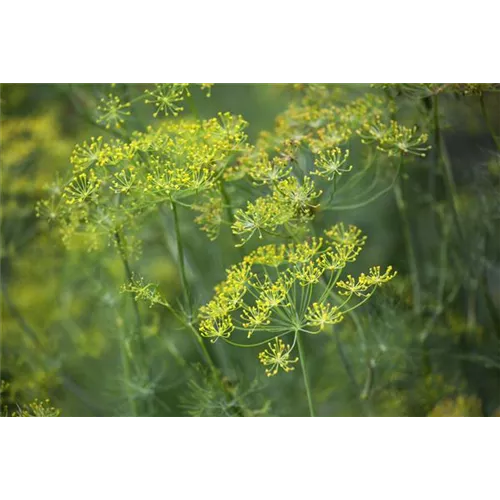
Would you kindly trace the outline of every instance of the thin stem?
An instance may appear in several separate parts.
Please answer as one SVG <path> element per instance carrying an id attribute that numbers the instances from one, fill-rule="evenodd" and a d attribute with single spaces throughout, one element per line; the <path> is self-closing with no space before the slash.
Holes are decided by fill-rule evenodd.
<path id="1" fill-rule="evenodd" d="M 410 278 L 412 283 L 413 295 L 413 307 L 415 314 L 420 314 L 421 308 L 421 293 L 419 281 L 417 261 L 412 239 L 411 231 L 406 203 L 404 199 L 401 180 L 399 179 L 394 185 L 394 191 L 396 202 L 401 218 L 403 226 L 403 231 L 407 253 L 410 274 Z M 403 161 L 401 157 L 401 165 Z"/>
<path id="2" fill-rule="evenodd" d="M 185 305 L 188 315 L 190 322 L 192 317 L 191 302 L 188 284 L 185 267 L 185 262 L 184 249 L 182 240 L 181 236 L 179 219 L 178 214 L 177 207 L 176 203 L 172 201 L 171 204 L 173 214 L 177 248 L 178 260 L 179 265 L 184 298 Z"/>
<path id="3" fill-rule="evenodd" d="M 145 341 L 142 332 L 142 319 L 137 301 L 132 297 L 131 299 L 136 319 L 135 338 L 138 342 L 140 359 L 143 368 L 147 368 L 147 357 Z M 117 230 L 114 234 L 118 249 L 124 268 L 128 283 L 132 280 L 133 276 L 130 264 L 128 260 L 121 236 L 119 231 Z M 125 379 L 130 381 L 130 355 L 127 351 L 125 344 L 126 340 L 122 338 L 120 349 L 121 349 L 122 363 Z M 138 412 L 137 403 L 134 398 L 130 395 L 130 390 L 127 385 L 127 395 L 133 416 L 137 416 Z M 152 401 L 148 400 L 146 403 L 146 409 L 149 410 Z"/>
<path id="4" fill-rule="evenodd" d="M 345 370 L 352 384 L 356 391 L 356 394 L 359 395 L 360 393 L 360 388 L 355 376 L 354 371 L 350 362 L 346 354 L 339 334 L 338 329 L 336 329 L 335 336 L 337 346 L 337 350 L 339 354 L 340 359 Z"/>
<path id="5" fill-rule="evenodd" d="M 305 361 L 305 352 L 303 344 L 302 336 L 302 332 L 297 332 L 297 340 L 299 352 L 299 357 L 303 375 L 304 383 L 306 391 L 309 409 L 310 415 L 312 417 L 316 417 L 313 405 L 311 392 L 308 374 Z"/>
<path id="6" fill-rule="evenodd" d="M 146 352 L 144 340 L 142 333 L 142 321 L 138 304 L 136 300 L 132 296 L 132 301 L 134 312 L 136 319 L 136 336 L 141 350 L 141 354 L 143 357 L 143 362 Z M 133 275 L 119 231 L 115 231 L 115 239 L 124 268 L 127 280 L 127 282 L 131 282 Z"/>
<path id="7" fill-rule="evenodd" d="M 122 365 L 124 378 L 127 382 L 126 393 L 132 416 L 137 416 L 138 414 L 136 401 L 133 397 L 129 388 L 128 383 L 130 379 L 130 362 L 128 353 L 125 345 L 126 341 L 122 333 L 120 344 L 120 348 Z"/>
<path id="8" fill-rule="evenodd" d="M 437 169 L 441 160 L 441 147 L 440 134 L 439 115 L 438 96 L 434 95 L 432 98 L 433 110 L 434 133 L 435 153 L 435 168 L 429 168 L 428 175 L 428 186 L 429 192 L 432 198 L 436 200 L 436 181 Z"/>
<path id="9" fill-rule="evenodd" d="M 166 302 L 161 302 L 160 304 L 167 308 L 183 326 L 187 328 L 193 335 L 202 352 L 207 364 L 223 391 L 227 401 L 229 402 L 233 397 L 232 395 L 224 383 L 220 372 L 215 365 L 214 361 L 200 335 L 196 329 L 190 321 L 186 321 L 182 315 L 177 313 L 173 307 Z M 237 407 L 236 410 L 240 415 L 242 417 L 246 416 L 241 408 Z"/>
<path id="10" fill-rule="evenodd" d="M 232 226 L 234 222 L 234 214 L 232 208 L 231 201 L 229 195 L 225 186 L 224 180 L 220 180 L 220 191 L 224 201 L 227 216 L 229 223 L 229 230 L 234 243 L 235 248 L 237 248 L 238 253 L 241 258 L 243 257 L 243 252 L 239 241 L 236 235 L 232 230 Z"/>
<path id="11" fill-rule="evenodd" d="M 459 238 L 463 242 L 465 241 L 464 234 L 458 214 L 457 203 L 457 190 L 453 175 L 450 159 L 447 153 L 444 140 L 440 129 L 439 110 L 439 104 L 438 97 L 435 95 L 434 103 L 435 111 L 434 120 L 434 124 L 436 132 L 437 149 L 440 155 L 441 161 L 439 162 L 442 167 L 447 189 L 449 201 L 454 221 Z"/>
<path id="12" fill-rule="evenodd" d="M 480 101 L 481 111 L 487 126 L 489 132 L 498 150 L 500 151 L 500 137 L 497 136 L 489 118 L 486 108 L 484 100 L 484 95 L 482 92 L 480 96 Z"/>

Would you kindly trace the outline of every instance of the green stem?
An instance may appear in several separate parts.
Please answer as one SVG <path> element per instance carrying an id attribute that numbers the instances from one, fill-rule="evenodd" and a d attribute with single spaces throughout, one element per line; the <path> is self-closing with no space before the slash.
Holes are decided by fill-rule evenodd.
<path id="1" fill-rule="evenodd" d="M 303 344 L 302 336 L 302 332 L 297 332 L 297 340 L 299 352 L 299 357 L 303 375 L 304 383 L 306 391 L 309 409 L 310 415 L 312 417 L 316 417 L 312 401 L 312 398 L 310 386 L 308 374 L 305 361 L 305 352 Z"/>
<path id="2" fill-rule="evenodd" d="M 394 185 L 394 191 L 396 202 L 401 218 L 403 226 L 403 231 L 407 253 L 410 274 L 410 278 L 412 283 L 413 295 L 413 307 L 415 314 L 420 314 L 421 308 L 421 293 L 418 275 L 418 269 L 416 256 L 413 245 L 411 231 L 406 203 L 404 199 L 401 179 L 399 179 Z M 403 161 L 401 157 L 401 165 Z"/>
<path id="3" fill-rule="evenodd" d="M 202 352 L 204 358 L 210 370 L 219 384 L 225 396 L 228 403 L 233 399 L 233 394 L 228 389 L 223 379 L 220 371 L 216 366 L 203 340 L 196 329 L 191 322 L 186 320 L 182 315 L 177 313 L 170 305 L 171 304 L 161 302 L 162 305 L 172 312 L 176 319 L 193 334 L 195 340 Z M 234 410 L 237 416 L 243 416 L 243 410 L 239 407 L 235 405 Z"/>
<path id="4" fill-rule="evenodd" d="M 439 115 L 438 96 L 434 95 L 432 98 L 433 108 L 434 135 L 435 151 L 435 168 L 429 168 L 428 177 L 428 186 L 429 192 L 433 199 L 436 199 L 436 181 L 437 169 L 439 165 L 442 153 L 441 152 L 440 130 L 439 119 Z"/>
<path id="5" fill-rule="evenodd" d="M 179 219 L 178 214 L 177 207 L 176 203 L 172 201 L 171 204 L 173 214 L 177 248 L 178 262 L 180 269 L 181 280 L 182 284 L 185 306 L 188 316 L 190 322 L 192 318 L 192 312 L 190 295 L 189 291 L 188 282 L 186 274 L 185 263 L 184 249 L 181 236 Z"/>
<path id="6" fill-rule="evenodd" d="M 498 150 L 500 151 L 500 139 L 496 134 L 494 129 L 490 121 L 486 108 L 484 101 L 484 94 L 481 93 L 480 97 L 480 101 L 481 111 L 489 132 Z"/>
<path id="7" fill-rule="evenodd" d="M 134 337 L 138 343 L 140 364 L 143 369 L 147 369 L 147 356 L 145 340 L 142 333 L 142 320 L 138 304 L 135 298 L 131 297 L 133 307 L 136 320 L 135 335 Z M 132 280 L 133 276 L 130 264 L 128 260 L 121 236 L 118 230 L 115 233 L 115 239 L 124 268 L 128 283 Z M 122 341 L 121 346 L 124 375 L 127 382 L 130 378 L 130 356 L 125 347 L 124 341 Z M 137 417 L 138 413 L 137 403 L 134 398 L 130 395 L 130 388 L 127 386 L 126 390 L 133 415 Z M 152 402 L 148 399 L 145 405 L 145 410 L 150 411 Z"/>
<path id="8" fill-rule="evenodd" d="M 142 321 L 138 304 L 136 300 L 132 296 L 132 301 L 134 312 L 136 319 L 136 337 L 138 341 L 141 351 L 142 361 L 145 362 L 146 349 L 144 339 L 142 335 Z M 130 264 L 127 257 L 125 249 L 123 245 L 122 239 L 119 231 L 115 231 L 115 239 L 124 268 L 127 280 L 128 283 L 133 279 L 133 275 Z"/>
<path id="9" fill-rule="evenodd" d="M 445 181 L 447 189 L 449 202 L 451 209 L 455 226 L 459 237 L 462 243 L 465 241 L 464 234 L 458 214 L 457 203 L 457 190 L 453 175 L 450 159 L 447 153 L 440 127 L 439 114 L 439 103 L 438 98 L 436 95 L 434 100 L 435 114 L 434 122 L 437 143 L 436 144 L 437 149 L 439 152 L 441 161 L 439 162 L 442 167 Z"/>
<path id="10" fill-rule="evenodd" d="M 361 391 L 358 383 L 356 379 L 352 365 L 346 354 L 339 334 L 338 329 L 336 329 L 335 336 L 337 346 L 337 350 L 342 364 L 347 374 L 349 379 L 355 390 L 357 395 L 359 395 Z"/>
<path id="11" fill-rule="evenodd" d="M 243 258 L 243 252 L 239 241 L 237 237 L 232 230 L 232 226 L 234 222 L 234 215 L 231 204 L 231 201 L 223 180 L 220 180 L 220 188 L 221 194 L 223 198 L 226 210 L 227 217 L 230 225 L 229 229 L 235 246 L 237 249 L 240 257 Z"/>
<path id="12" fill-rule="evenodd" d="M 133 397 L 129 388 L 128 383 L 130 379 L 130 361 L 128 353 L 126 348 L 124 335 L 122 333 L 121 339 L 120 346 L 122 365 L 123 370 L 124 378 L 127 384 L 126 389 L 126 393 L 132 416 L 138 416 L 137 403 Z"/>

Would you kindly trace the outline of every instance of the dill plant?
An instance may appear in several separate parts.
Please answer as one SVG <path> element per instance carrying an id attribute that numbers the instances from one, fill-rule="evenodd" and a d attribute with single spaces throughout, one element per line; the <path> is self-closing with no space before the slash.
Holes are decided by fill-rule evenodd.
<path id="1" fill-rule="evenodd" d="M 192 95 L 187 84 L 158 85 L 126 103 L 114 93 L 100 100 L 97 123 L 121 131 L 135 103 L 141 100 L 156 107 L 155 118 L 161 113 L 178 117 L 147 127 L 145 131 L 132 131 L 105 142 L 102 135 L 76 146 L 72 155 L 73 175 L 60 189 L 61 193 L 39 203 L 38 213 L 50 212 L 57 221 L 64 243 L 70 248 L 74 239 L 84 238 L 90 250 L 97 250 L 104 245 L 114 245 L 123 263 L 127 283 L 123 289 L 134 294 L 136 299 L 144 299 L 167 308 L 196 339 L 213 374 L 219 371 L 200 337 L 227 339 L 234 328 L 229 313 L 243 306 L 239 302 L 249 287 L 259 297 L 254 305 L 244 305 L 240 329 L 295 332 L 291 347 L 278 336 L 267 339 L 268 348 L 258 356 L 270 375 L 276 374 L 279 366 L 288 372 L 294 360 L 290 353 L 296 342 L 302 352 L 300 334 L 306 327 L 323 329 L 326 324 L 334 324 L 360 304 L 348 304 L 352 297 L 363 297 L 367 301 L 376 287 L 391 278 L 390 269 L 383 274 L 377 266 L 355 280 L 350 274 L 345 281 L 339 279 L 341 270 L 356 258 L 364 241 L 355 227 L 336 226 L 325 233 L 326 239 L 303 240 L 325 195 L 335 195 L 335 181 L 324 191 L 316 187 L 312 175 L 331 181 L 350 172 L 352 166 L 344 166 L 350 152 L 340 150 L 337 145 L 379 116 L 384 104 L 368 95 L 340 109 L 327 105 L 334 95 L 324 86 L 308 89 L 303 99 L 303 109 L 289 108 L 272 135 L 263 134 L 254 146 L 249 143 L 244 130 L 247 125 L 242 117 L 223 112 L 211 120 L 176 116 L 183 110 L 182 101 Z M 225 208 L 236 248 L 243 246 L 255 237 L 293 238 L 296 242 L 281 250 L 284 260 L 274 266 L 287 263 L 289 267 L 275 276 L 255 274 L 257 282 L 250 282 L 253 252 L 244 257 L 241 265 L 233 269 L 216 299 L 218 306 L 203 306 L 195 320 L 192 288 L 186 272 L 185 255 L 179 211 L 182 207 L 200 212 L 195 219 L 213 240 L 218 237 Z M 171 213 L 176 243 L 176 256 L 184 299 L 179 309 L 159 297 L 150 285 L 134 278 L 130 258 L 139 241 L 133 230 L 142 219 L 153 212 L 164 218 L 166 211 Z M 136 330 L 127 343 L 129 354 L 125 357 L 124 371 L 130 375 L 131 355 L 139 360 L 140 371 L 147 371 L 147 345 L 143 338 L 139 306 L 135 305 Z M 317 156 L 317 169 L 297 176 L 296 166 L 306 147 Z M 347 298 L 335 305 L 323 301 L 336 285 Z M 332 121 L 340 119 L 343 135 L 337 138 L 331 133 Z M 240 190 L 247 182 L 254 195 L 245 202 Z M 271 312 L 283 315 L 281 325 L 270 325 Z M 304 379 L 310 404 L 310 388 L 303 364 Z M 322 294 L 313 286 L 324 282 Z M 229 305 L 220 298 L 232 294 Z M 244 206 L 235 208 L 234 197 Z M 132 396 L 131 409 L 138 411 Z M 334 234 L 343 241 L 334 241 Z"/>
<path id="2" fill-rule="evenodd" d="M 151 415 L 173 412 L 161 399 L 174 370 L 186 391 L 179 406 L 192 415 L 244 416 L 302 411 L 286 409 L 289 402 L 277 394 L 280 387 L 300 387 L 311 415 L 339 413 L 333 402 L 347 398 L 340 413 L 403 414 L 478 413 L 476 399 L 466 396 L 470 384 L 457 363 L 486 364 L 495 371 L 499 319 L 487 275 L 495 260 L 494 191 L 475 196 L 456 180 L 456 170 L 447 151 L 442 116 L 451 105 L 450 96 L 477 101 L 477 109 L 495 147 L 499 138 L 486 102 L 496 85 L 474 84 L 389 84 L 349 88 L 324 84 L 279 86 L 277 91 L 287 96 L 287 107 L 277 117 L 273 128 L 248 138 L 250 125 L 242 116 L 224 111 L 201 117 L 196 107 L 200 93 L 216 93 L 211 84 L 159 84 L 145 87 L 103 86 L 95 97 L 85 87 L 62 89 L 84 121 L 100 132 L 84 139 L 70 153 L 71 171 L 45 181 L 47 196 L 36 204 L 37 215 L 61 241 L 69 254 L 103 268 L 101 259 L 113 255 L 113 272 L 99 275 L 95 293 L 107 307 L 107 316 L 96 318 L 96 325 L 106 322 L 119 346 L 121 373 L 117 378 L 120 414 Z M 386 242 L 368 225 L 369 240 L 353 221 L 389 200 L 392 192 L 405 258 L 388 258 L 398 273 L 372 254 Z M 252 408 L 246 398 L 259 389 L 248 380 L 258 362 L 267 382 L 263 391 L 273 395 L 271 403 L 257 400 Z M 202 248 L 218 256 L 216 269 L 196 268 L 196 253 Z M 159 236 L 164 244 L 155 272 L 147 271 L 151 242 Z M 167 282 L 180 284 L 172 293 L 159 283 L 167 261 L 175 263 Z M 194 360 L 182 345 L 187 334 L 198 350 Z M 495 152 L 490 159 L 490 179 L 497 179 Z M 65 374 L 66 385 L 81 395 L 81 389 Z M 246 372 L 232 370 L 233 360 L 248 367 Z M 322 355 L 310 356 L 315 340 Z M 110 343 L 103 335 L 95 334 L 95 342 Z M 300 370 L 304 389 L 294 376 Z"/>

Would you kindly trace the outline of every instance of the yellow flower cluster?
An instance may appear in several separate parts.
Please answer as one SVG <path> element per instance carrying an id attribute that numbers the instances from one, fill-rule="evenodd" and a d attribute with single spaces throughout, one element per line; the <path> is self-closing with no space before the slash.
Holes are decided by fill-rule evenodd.
<path id="1" fill-rule="evenodd" d="M 268 377 L 273 376 L 278 373 L 279 368 L 286 372 L 294 371 L 293 363 L 297 362 L 299 358 L 291 358 L 291 349 L 289 345 L 285 345 L 281 338 L 276 338 L 273 343 L 268 343 L 268 349 L 261 352 L 258 356 L 259 360 L 264 366 L 268 366 L 265 371 Z"/>
<path id="2" fill-rule="evenodd" d="M 380 266 L 370 268 L 368 276 L 362 272 L 356 281 L 351 275 L 348 275 L 346 280 L 338 281 L 337 283 L 337 287 L 343 289 L 339 293 L 342 295 L 353 295 L 367 297 L 367 291 L 373 291 L 373 287 L 379 286 L 393 279 L 397 273 L 392 271 L 392 266 L 388 266 L 384 274 L 380 274 Z"/>
<path id="3" fill-rule="evenodd" d="M 61 410 L 54 408 L 51 404 L 49 399 L 41 400 L 36 399 L 27 405 L 23 408 L 16 412 L 11 415 L 14 417 L 59 417 L 61 413 Z"/>
<path id="4" fill-rule="evenodd" d="M 228 168 L 235 165 L 236 158 L 246 146 L 245 121 L 239 116 L 223 113 L 216 117 L 206 120 L 183 119 L 169 120 L 154 127 L 148 127 L 145 132 L 134 132 L 128 140 L 116 139 L 106 141 L 101 137 L 95 137 L 75 147 L 71 156 L 74 176 L 58 189 L 49 193 L 49 198 L 38 204 L 37 213 L 59 224 L 65 245 L 86 236 L 94 242 L 86 247 L 92 249 L 112 240 L 117 229 L 139 222 L 136 216 L 146 213 L 161 204 L 171 204 L 183 199 L 183 204 L 193 207 L 192 199 L 195 195 L 206 194 L 212 201 L 210 208 L 218 206 L 218 211 L 213 211 L 209 218 L 205 207 L 205 217 L 198 220 L 213 238 L 217 235 L 222 219 L 222 201 L 215 196 Z"/>
<path id="5" fill-rule="evenodd" d="M 120 128 L 125 121 L 125 120 L 131 113 L 129 109 L 131 105 L 130 102 L 122 103 L 120 98 L 115 95 L 109 94 L 107 98 L 102 98 L 97 108 L 99 115 L 97 119 L 98 123 L 104 124 L 106 129 L 113 127 Z"/>
<path id="6" fill-rule="evenodd" d="M 351 171 L 353 167 L 352 165 L 347 165 L 349 154 L 349 150 L 342 151 L 340 148 L 336 147 L 335 148 L 319 153 L 318 157 L 315 162 L 316 168 L 312 173 L 325 178 L 328 180 L 333 180 L 336 176 L 340 176 Z"/>
<path id="7" fill-rule="evenodd" d="M 364 143 L 375 143 L 379 150 L 385 152 L 390 156 L 410 154 L 418 156 L 425 157 L 426 153 L 432 146 L 424 146 L 428 139 L 427 133 L 418 134 L 417 127 L 409 128 L 393 120 L 387 125 L 378 117 L 374 122 L 366 123 L 358 132 Z"/>
<path id="8" fill-rule="evenodd" d="M 305 319 L 307 320 L 307 325 L 319 328 L 317 334 L 324 329 L 326 325 L 332 325 L 341 322 L 344 318 L 343 314 L 340 312 L 339 308 L 328 303 L 319 303 L 315 302 L 308 308 L 305 315 Z"/>
<path id="9" fill-rule="evenodd" d="M 146 97 L 144 102 L 148 104 L 152 104 L 157 108 L 153 115 L 155 118 L 162 112 L 166 117 L 169 113 L 175 116 L 184 109 L 180 104 L 184 99 L 184 97 L 190 95 L 188 86 L 185 82 L 180 84 L 156 84 L 153 90 L 146 89 L 145 92 Z"/>
<path id="10" fill-rule="evenodd" d="M 284 335 L 295 335 L 301 331 L 314 334 L 324 330 L 325 326 L 339 323 L 347 313 L 359 306 L 371 296 L 376 288 L 392 279 L 396 274 L 390 266 L 383 274 L 378 266 L 371 268 L 367 274 L 362 273 L 356 281 L 351 275 L 339 282 L 340 274 L 347 264 L 354 261 L 365 243 L 366 238 L 358 228 L 340 223 L 325 231 L 323 237 L 314 237 L 302 242 L 261 246 L 245 257 L 242 262 L 228 270 L 226 279 L 215 288 L 215 296 L 199 310 L 200 334 L 215 341 L 221 337 L 232 344 L 232 334 L 245 334 L 248 339 L 256 334 L 269 335 L 277 342 L 275 351 L 265 351 L 259 358 L 272 366 L 268 374 L 276 374 L 280 363 L 270 361 L 282 355 L 285 362 L 292 350 L 275 340 Z M 336 296 L 335 289 L 348 296 L 346 300 L 335 298 L 343 304 L 332 306 L 326 298 Z"/>
<path id="11" fill-rule="evenodd" d="M 317 206 L 315 200 L 321 195 L 321 191 L 316 191 L 313 181 L 306 176 L 301 184 L 297 178 L 292 176 L 282 180 L 274 184 L 272 194 L 258 198 L 255 202 L 248 202 L 245 210 L 240 209 L 235 212 L 235 221 L 232 226 L 233 233 L 242 237 L 241 246 L 245 243 L 257 232 L 261 239 L 263 232 L 272 233 L 280 226 L 287 225 L 303 225 L 312 218 L 313 209 Z"/>

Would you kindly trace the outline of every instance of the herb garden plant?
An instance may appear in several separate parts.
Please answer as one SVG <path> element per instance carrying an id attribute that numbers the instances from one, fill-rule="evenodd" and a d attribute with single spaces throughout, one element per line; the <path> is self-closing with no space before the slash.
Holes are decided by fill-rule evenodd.
<path id="1" fill-rule="evenodd" d="M 157 84 L 153 85 L 59 86 L 54 101 L 68 103 L 82 128 L 77 145 L 47 130 L 56 125 L 7 116 L 2 123 L 3 203 L 2 256 L 7 277 L 3 286 L 4 329 L 2 376 L 3 414 L 19 416 L 73 414 L 148 416 L 366 415 L 493 414 L 500 405 L 500 307 L 496 293 L 499 249 L 499 131 L 494 116 L 500 116 L 495 84 L 382 84 L 367 86 L 316 84 L 259 86 L 259 92 L 275 92 L 283 101 L 272 126 L 254 128 L 242 113 L 212 108 L 231 88 L 209 84 Z M 446 146 L 446 133 L 465 121 L 472 121 L 485 137 L 480 160 L 472 154 L 465 178 Z M 30 308 L 29 297 L 15 296 L 16 276 L 30 275 L 23 286 L 43 295 L 44 279 L 24 270 L 45 259 L 53 264 L 50 306 Z M 22 196 L 28 209 L 20 222 L 8 203 Z M 35 189 L 26 183 L 16 186 L 30 164 L 35 164 Z M 54 163 L 56 144 L 61 157 Z M 25 156 L 27 140 L 33 152 Z"/>

